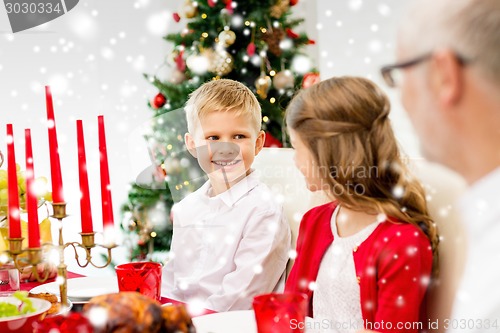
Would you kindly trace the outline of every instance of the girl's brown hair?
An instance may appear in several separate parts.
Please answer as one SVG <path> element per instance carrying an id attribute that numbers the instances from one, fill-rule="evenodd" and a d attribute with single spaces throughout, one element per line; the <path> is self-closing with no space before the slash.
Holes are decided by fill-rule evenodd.
<path id="1" fill-rule="evenodd" d="M 423 187 L 410 173 L 407 166 L 403 163 L 389 119 L 390 104 L 386 95 L 372 82 L 364 78 L 352 77 L 334 77 L 300 91 L 292 100 L 287 108 L 286 115 L 287 126 L 296 132 L 302 141 L 308 148 L 317 164 L 316 172 L 323 170 L 321 176 L 323 188 L 328 195 L 350 209 L 372 213 L 382 213 L 389 217 L 415 225 L 425 232 L 431 243 L 436 268 L 438 237 L 436 228 L 428 213 L 427 205 Z"/>

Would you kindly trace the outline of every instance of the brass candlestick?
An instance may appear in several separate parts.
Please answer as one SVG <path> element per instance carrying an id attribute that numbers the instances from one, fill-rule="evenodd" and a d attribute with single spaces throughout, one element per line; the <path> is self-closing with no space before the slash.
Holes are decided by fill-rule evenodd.
<path id="1" fill-rule="evenodd" d="M 58 245 L 50 244 L 43 244 L 42 248 L 32 249 L 23 249 L 22 244 L 23 238 L 15 238 L 17 239 L 8 238 L 9 242 L 9 248 L 8 253 L 11 257 L 17 269 L 20 271 L 28 265 L 32 265 L 32 272 L 38 282 L 45 282 L 49 275 L 49 271 L 45 270 L 40 276 L 36 266 L 43 261 L 43 248 L 57 248 L 59 256 L 59 263 L 57 267 L 58 277 L 61 283 L 59 287 L 61 303 L 63 307 L 68 307 L 67 296 L 67 265 L 65 264 L 64 251 L 67 247 L 72 247 L 74 251 L 76 263 L 83 268 L 88 266 L 89 264 L 97 268 L 105 268 L 110 264 L 112 259 L 111 254 L 111 249 L 115 248 L 116 244 L 106 245 L 101 245 L 95 244 L 94 237 L 95 233 L 80 233 L 82 239 L 82 243 L 74 242 L 65 243 L 63 239 L 63 225 L 62 220 L 68 216 L 66 213 L 66 203 L 52 203 L 53 209 L 53 213 L 52 217 L 58 220 Z M 96 265 L 92 260 L 91 250 L 96 247 L 107 248 L 107 262 L 103 265 Z M 80 257 L 76 248 L 81 248 L 85 250 L 85 260 L 80 263 Z M 25 252 L 29 253 L 27 259 L 21 258 L 19 255 Z"/>

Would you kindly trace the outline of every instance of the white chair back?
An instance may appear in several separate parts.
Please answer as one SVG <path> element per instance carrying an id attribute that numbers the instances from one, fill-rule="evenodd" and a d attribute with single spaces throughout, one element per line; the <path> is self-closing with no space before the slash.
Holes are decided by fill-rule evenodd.
<path id="1" fill-rule="evenodd" d="M 295 166 L 293 158 L 293 149 L 289 148 L 264 148 L 255 159 L 253 167 L 259 174 L 261 181 L 269 187 L 275 196 L 275 199 L 283 205 L 285 214 L 292 232 L 292 248 L 295 249 L 298 230 L 300 222 L 304 213 L 311 208 L 311 193 L 307 188 L 303 175 Z"/>
<path id="2" fill-rule="evenodd" d="M 439 165 L 423 160 L 413 159 L 410 164 L 410 168 L 423 185 L 426 191 L 429 212 L 437 226 L 440 237 L 439 252 L 439 275 L 431 281 L 427 298 L 427 317 L 432 322 L 439 320 L 441 329 L 429 331 L 443 332 L 441 323 L 446 319 L 450 318 L 454 299 L 462 274 L 466 248 L 465 232 L 456 206 L 458 198 L 466 188 L 465 180 L 451 171 Z"/>

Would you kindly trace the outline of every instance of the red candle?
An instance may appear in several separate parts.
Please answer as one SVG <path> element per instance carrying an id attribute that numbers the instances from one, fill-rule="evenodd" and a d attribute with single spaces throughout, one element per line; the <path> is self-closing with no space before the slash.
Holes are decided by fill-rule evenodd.
<path id="1" fill-rule="evenodd" d="M 45 87 L 46 93 L 46 105 L 47 111 L 48 129 L 49 147 L 49 151 L 51 170 L 52 194 L 54 204 L 55 203 L 64 203 L 63 193 L 63 189 L 61 171 L 58 147 L 56 127 L 53 106 L 52 98 L 49 85 Z"/>
<path id="2" fill-rule="evenodd" d="M 15 159 L 15 153 L 13 131 L 12 124 L 7 124 L 7 153 L 8 163 L 7 167 L 8 177 L 8 214 L 9 234 L 9 238 L 21 238 L 20 216 L 19 205 L 18 185 L 17 178 L 17 171 Z"/>
<path id="3" fill-rule="evenodd" d="M 30 129 L 25 129 L 26 159 L 26 185 L 28 220 L 28 248 L 40 248 L 40 230 L 38 218 L 38 208 L 36 195 L 35 191 L 34 176 L 34 168 L 31 136 Z"/>
<path id="4" fill-rule="evenodd" d="M 82 124 L 82 120 L 77 120 L 77 133 L 78 155 L 79 176 L 79 180 L 81 196 L 80 200 L 81 216 L 82 233 L 92 233 L 93 229 L 90 200 L 88 179 L 86 158 L 84 138 L 83 128 Z"/>
<path id="5" fill-rule="evenodd" d="M 99 141 L 100 163 L 101 191 L 102 204 L 103 224 L 105 230 L 107 226 L 108 227 L 113 227 L 113 217 L 112 202 L 110 188 L 109 168 L 108 163 L 106 143 L 105 133 L 104 122 L 103 116 L 98 116 L 98 133 Z"/>

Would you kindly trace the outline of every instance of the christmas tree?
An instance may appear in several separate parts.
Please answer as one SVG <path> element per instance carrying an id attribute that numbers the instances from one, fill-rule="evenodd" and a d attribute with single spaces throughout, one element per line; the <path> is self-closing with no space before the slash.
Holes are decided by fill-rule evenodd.
<path id="1" fill-rule="evenodd" d="M 227 78 L 242 82 L 254 91 L 262 107 L 263 119 L 262 127 L 266 134 L 266 146 L 286 146 L 288 141 L 284 127 L 284 111 L 291 98 L 298 89 L 306 88 L 320 79 L 312 67 L 310 59 L 304 52 L 305 46 L 315 43 L 304 34 L 293 31 L 304 19 L 291 19 L 291 9 L 299 0 L 247 0 L 239 2 L 228 0 L 204 0 L 196 1 L 186 0 L 178 12 L 173 15 L 174 21 L 186 24 L 182 32 L 165 35 L 165 41 L 173 43 L 173 51 L 166 58 L 164 66 L 170 68 L 167 77 L 145 74 L 146 78 L 158 89 L 158 93 L 149 103 L 153 115 L 151 130 L 146 136 L 154 165 L 130 189 L 128 202 L 121 207 L 124 214 L 123 227 L 131 237 L 132 257 L 142 259 L 153 250 L 169 250 L 171 238 L 171 224 L 168 216 L 173 203 L 198 187 L 204 180 L 195 160 L 184 150 L 183 137 L 187 129 L 182 109 L 190 93 L 208 80 Z M 165 187 L 164 175 L 169 186 Z"/>

